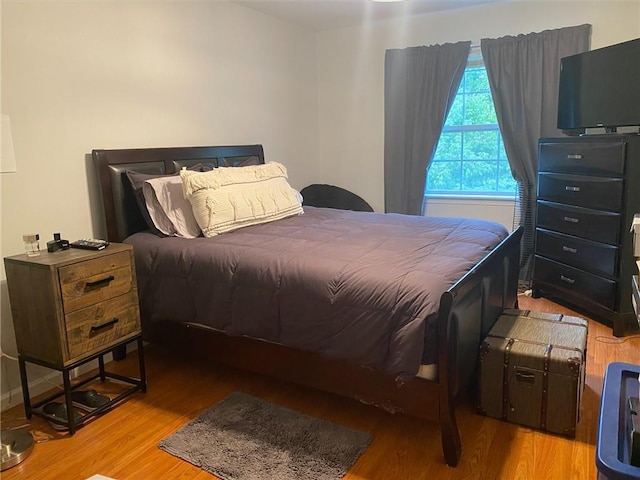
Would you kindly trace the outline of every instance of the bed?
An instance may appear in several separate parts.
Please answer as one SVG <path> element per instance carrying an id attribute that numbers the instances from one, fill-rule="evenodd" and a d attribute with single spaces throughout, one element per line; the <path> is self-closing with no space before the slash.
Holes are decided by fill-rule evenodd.
<path id="1" fill-rule="evenodd" d="M 96 150 L 92 154 L 100 179 L 108 241 L 134 245 L 144 339 L 173 350 L 349 397 L 394 412 L 399 412 L 439 422 L 445 463 L 456 467 L 461 455 L 461 441 L 455 418 L 456 401 L 475 379 L 479 344 L 504 308 L 517 308 L 517 286 L 521 230 L 500 233 L 496 226 L 472 220 L 440 219 L 305 207 L 303 214 L 240 229 L 210 238 L 163 237 L 150 232 L 128 178 L 132 171 L 149 175 L 174 174 L 184 168 L 260 165 L 265 163 L 262 145 Z M 363 294 L 359 279 L 363 278 L 374 287 Z M 204 272 L 217 271 L 216 278 L 206 281 Z M 441 263 L 452 264 L 452 270 L 440 273 Z M 432 235 L 417 246 L 417 236 Z M 417 258 L 404 256 L 412 249 L 419 253 Z M 320 298 L 318 292 L 328 291 L 331 298 Z"/>

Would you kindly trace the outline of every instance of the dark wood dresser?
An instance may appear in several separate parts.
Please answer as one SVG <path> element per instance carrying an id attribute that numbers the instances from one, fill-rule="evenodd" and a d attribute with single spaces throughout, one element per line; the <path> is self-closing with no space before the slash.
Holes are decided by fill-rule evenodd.
<path id="1" fill-rule="evenodd" d="M 608 134 L 557 138 L 545 138 L 539 140 L 536 240 L 532 287 L 534 297 L 542 295 L 558 300 L 613 328 L 614 336 L 624 336 L 639 330 L 632 306 L 632 277 L 635 269 L 630 228 L 634 213 L 640 213 L 640 136 Z"/>

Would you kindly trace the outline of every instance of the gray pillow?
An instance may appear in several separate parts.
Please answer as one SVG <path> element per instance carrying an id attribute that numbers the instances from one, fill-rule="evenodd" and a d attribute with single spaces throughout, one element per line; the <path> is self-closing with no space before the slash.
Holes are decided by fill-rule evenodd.
<path id="1" fill-rule="evenodd" d="M 151 231 L 159 235 L 164 236 L 164 234 L 158 230 L 149 214 L 146 204 L 143 192 L 143 185 L 145 181 L 152 179 L 179 175 L 179 171 L 173 174 L 151 174 L 138 172 L 131 170 L 126 170 L 125 173 L 132 189 L 139 210 L 146 224 Z M 186 168 L 191 171 L 204 172 L 212 170 L 212 168 L 206 165 L 200 163 Z"/>

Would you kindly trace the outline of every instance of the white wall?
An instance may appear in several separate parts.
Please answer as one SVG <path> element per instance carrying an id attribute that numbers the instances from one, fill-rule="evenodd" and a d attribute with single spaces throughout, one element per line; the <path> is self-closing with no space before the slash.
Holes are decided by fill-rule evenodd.
<path id="1" fill-rule="evenodd" d="M 318 71 L 319 139 L 322 181 L 342 186 L 361 195 L 378 211 L 384 211 L 383 170 L 384 126 L 384 57 L 386 49 L 469 40 L 478 46 L 481 38 L 496 38 L 588 23 L 592 24 L 592 49 L 640 37 L 640 1 L 539 1 L 521 0 L 391 21 L 359 27 L 324 32 L 318 35 Z M 478 202 L 454 201 L 448 209 L 446 203 L 439 200 L 427 203 L 426 213 L 430 215 L 460 215 L 475 217 L 486 213 L 489 218 L 498 218 L 506 227 L 511 227 L 513 207 L 499 203 L 496 211 L 491 204 L 478 208 Z"/>
<path id="2" fill-rule="evenodd" d="M 95 189 L 95 173 L 85 158 L 95 148 L 112 148 L 263 143 L 267 160 L 276 160 L 288 165 L 292 185 L 299 189 L 318 178 L 316 58 L 314 34 L 241 6 L 222 2 L 2 2 L 2 112 L 10 116 L 18 173 L 0 173 L 1 207 L 1 257 L 23 252 L 22 233 L 39 232 L 43 245 L 58 231 L 67 239 L 105 236 Z M 14 355 L 16 351 L 3 265 L 0 269 L 1 330 L 3 351 Z M 2 359 L 2 394 L 20 386 L 14 361 Z"/>

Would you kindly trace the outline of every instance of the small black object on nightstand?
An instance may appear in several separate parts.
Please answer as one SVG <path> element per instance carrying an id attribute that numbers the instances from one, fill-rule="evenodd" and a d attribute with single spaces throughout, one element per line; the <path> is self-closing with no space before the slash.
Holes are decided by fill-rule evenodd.
<path id="1" fill-rule="evenodd" d="M 101 250 L 105 248 L 109 245 L 108 241 L 97 239 L 82 239 L 71 242 L 70 245 L 73 248 L 77 248 L 91 250 Z"/>
<path id="2" fill-rule="evenodd" d="M 68 240 L 61 239 L 60 233 L 53 233 L 53 240 L 47 242 L 47 251 L 50 253 L 56 252 L 56 251 L 69 249 L 70 245 Z"/>

